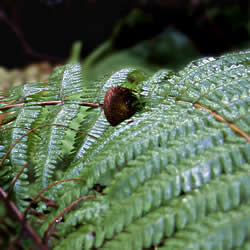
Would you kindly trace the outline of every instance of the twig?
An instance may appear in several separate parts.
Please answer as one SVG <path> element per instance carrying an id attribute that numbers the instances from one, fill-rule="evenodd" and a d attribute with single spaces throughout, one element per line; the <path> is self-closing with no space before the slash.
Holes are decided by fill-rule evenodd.
<path id="1" fill-rule="evenodd" d="M 8 196 L 10 194 L 16 182 L 22 173 L 23 171 L 27 166 L 27 164 L 24 164 L 20 170 L 19 171 L 15 178 L 12 182 L 9 189 Z"/>
<path id="2" fill-rule="evenodd" d="M 60 100 L 55 100 L 51 101 L 42 101 L 38 103 L 32 104 L 33 105 L 50 105 L 71 104 L 71 103 L 66 101 Z M 21 103 L 11 104 L 0 107 L 0 111 L 1 110 L 7 109 L 20 106 L 25 106 L 23 105 L 28 104 L 23 102 Z M 79 104 L 79 105 L 84 106 L 94 107 L 95 108 L 100 107 L 103 105 L 99 103 L 86 102 L 82 102 L 80 103 Z"/>
<path id="3" fill-rule="evenodd" d="M 26 217 L 28 213 L 28 212 L 31 207 L 36 201 L 40 196 L 40 195 L 46 191 L 50 188 L 54 186 L 64 182 L 73 181 L 77 180 L 85 182 L 85 180 L 78 178 L 69 178 L 71 179 L 66 179 L 57 181 L 49 185 L 40 191 L 32 200 L 27 207 L 24 212 L 24 217 Z"/>
<path id="4" fill-rule="evenodd" d="M 14 107 L 22 106 L 25 104 L 23 103 L 17 103 L 15 104 L 11 104 L 0 107 L 0 110 L 2 110 Z M 0 104 L 2 104 L 1 102 Z"/>
<path id="5" fill-rule="evenodd" d="M 9 129 L 20 128 L 28 130 L 30 130 L 30 129 L 25 127 L 19 126 L 13 126 L 11 127 L 7 127 L 3 129 L 0 130 L 0 133 L 5 131 Z M 33 133 L 37 135 L 37 136 L 41 138 L 39 134 L 38 134 L 34 131 L 32 131 Z M 0 127 L 3 125 L 4 125 L 6 124 L 1 124 Z"/>
<path id="6" fill-rule="evenodd" d="M 237 133 L 241 136 L 245 138 L 248 142 L 249 144 L 250 142 L 250 136 L 244 132 L 244 131 L 239 128 L 234 124 L 229 122 L 225 119 L 222 116 L 206 107 L 201 105 L 197 103 L 196 104 L 195 102 L 194 107 L 208 111 L 217 121 L 225 123 L 236 133 Z"/>
<path id="7" fill-rule="evenodd" d="M 61 217 L 67 212 L 74 206 L 77 204 L 81 201 L 86 200 L 90 198 L 95 198 L 100 196 L 104 194 L 101 194 L 103 193 L 96 195 L 90 195 L 82 197 L 73 202 L 63 209 L 53 220 L 53 221 L 50 222 L 47 229 L 44 233 L 43 238 L 43 242 L 46 242 L 48 237 L 48 235 L 52 227 L 60 217 Z"/>
<path id="8" fill-rule="evenodd" d="M 32 239 L 37 246 L 40 250 L 48 250 L 48 249 L 43 243 L 41 239 L 36 233 L 30 225 L 26 221 L 21 213 L 12 201 L 8 199 L 8 195 L 6 194 L 2 188 L 0 188 L 0 197 L 5 203 L 8 208 L 19 222 L 20 222 L 29 234 Z"/>
<path id="9" fill-rule="evenodd" d="M 197 108 L 208 111 L 217 121 L 227 124 L 234 132 L 238 134 L 244 138 L 250 143 L 250 136 L 242 130 L 235 125 L 236 124 L 231 123 L 224 118 L 215 111 L 212 110 L 208 108 L 197 103 L 193 103 L 189 101 L 180 100 L 176 100 L 177 102 L 181 102 L 192 103 L 195 108 Z"/>
<path id="10" fill-rule="evenodd" d="M 9 129 L 20 128 L 28 130 L 30 129 L 25 127 L 19 126 L 14 126 L 12 127 L 7 127 L 1 130 L 0 129 L 0 133 L 5 131 Z M 33 133 L 40 137 L 40 135 L 33 131 Z M 0 126 L 1 128 L 1 124 Z"/>

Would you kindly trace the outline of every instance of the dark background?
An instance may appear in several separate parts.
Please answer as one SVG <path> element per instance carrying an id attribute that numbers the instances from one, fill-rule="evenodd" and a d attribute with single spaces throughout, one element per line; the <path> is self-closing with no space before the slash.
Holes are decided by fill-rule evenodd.
<path id="1" fill-rule="evenodd" d="M 53 64 L 63 63 L 67 60 L 74 41 L 79 40 L 83 42 L 82 58 L 83 58 L 96 48 L 100 44 L 110 38 L 115 27 L 134 9 L 139 9 L 147 18 L 124 23 L 115 39 L 114 46 L 119 49 L 131 47 L 142 40 L 151 39 L 168 27 L 173 27 L 184 34 L 192 42 L 192 46 L 202 55 L 218 55 L 230 51 L 235 51 L 249 47 L 249 8 L 248 1 L 226 0 L 137 0 L 41 0 L 0 0 L 0 65 L 8 68 L 21 67 L 34 62 L 48 61 Z"/>

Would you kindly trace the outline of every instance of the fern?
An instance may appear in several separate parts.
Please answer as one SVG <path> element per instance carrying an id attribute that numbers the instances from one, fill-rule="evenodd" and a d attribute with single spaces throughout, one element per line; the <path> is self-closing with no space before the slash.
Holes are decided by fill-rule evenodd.
<path id="1" fill-rule="evenodd" d="M 9 90 L 1 99 L 0 115 L 3 115 L 0 138 L 0 156 L 2 160 L 0 170 L 1 187 L 7 190 L 13 180 L 23 166 L 27 166 L 15 183 L 13 192 L 17 207 L 23 211 L 27 206 L 27 202 L 48 185 L 61 180 L 69 180 L 47 189 L 43 195 L 57 206 L 56 210 L 42 199 L 36 205 L 36 210 L 45 216 L 38 219 L 43 226 L 32 224 L 43 238 L 45 243 L 49 240 L 50 247 L 56 249 L 146 249 L 157 245 L 159 249 L 212 248 L 230 249 L 248 246 L 249 232 L 250 167 L 249 162 L 250 149 L 249 144 L 249 51 L 225 55 L 217 58 L 204 58 L 193 62 L 177 73 L 167 70 L 160 70 L 151 76 L 132 68 L 123 69 L 115 73 L 108 78 L 97 82 L 87 82 L 83 80 L 81 65 L 76 63 L 69 64 L 56 69 L 47 84 L 33 83 Z M 115 127 L 110 126 L 105 117 L 99 103 L 103 104 L 105 92 L 111 87 L 117 85 L 132 88 L 145 105 L 134 116 Z M 58 237 L 52 238 L 50 229 L 56 219 L 57 223 L 55 231 Z M 73 209 L 67 210 L 78 198 L 92 197 L 74 205 Z M 93 103 L 92 107 L 84 107 L 82 103 Z M 35 217 L 29 213 L 28 220 L 32 221 Z M 101 191 L 96 190 L 96 185 L 101 186 Z M 61 210 L 69 212 L 60 214 Z M 12 149 L 8 150 L 15 143 Z"/>
<path id="2" fill-rule="evenodd" d="M 218 213 L 208 217 L 202 221 L 200 225 L 196 224 L 187 228 L 186 231 L 181 231 L 176 234 L 176 239 L 167 240 L 164 247 L 161 249 L 198 249 L 201 247 L 206 247 L 215 248 L 220 247 L 226 249 L 242 246 L 245 239 L 247 239 L 250 225 L 249 224 L 249 203 L 246 204 L 237 209 L 224 214 Z"/>

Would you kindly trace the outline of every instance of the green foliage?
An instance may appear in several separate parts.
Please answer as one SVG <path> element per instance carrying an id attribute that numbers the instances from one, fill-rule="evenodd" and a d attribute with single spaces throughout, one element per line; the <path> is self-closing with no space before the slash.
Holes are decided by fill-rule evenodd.
<path id="1" fill-rule="evenodd" d="M 22 212 L 27 205 L 27 199 L 31 199 L 44 188 L 55 181 L 73 178 L 85 179 L 85 183 L 78 181 L 68 181 L 54 186 L 46 191 L 43 195 L 56 203 L 59 208 L 55 209 L 40 200 L 35 209 L 45 214 L 45 218 L 34 219 L 42 222 L 42 226 L 33 225 L 41 236 L 46 231 L 49 225 L 62 210 L 80 197 L 98 193 L 97 184 L 102 186 L 102 195 L 80 202 L 63 216 L 63 220 L 59 218 L 56 227 L 57 238 L 50 237 L 51 249 L 147 249 L 156 245 L 161 249 L 211 249 L 215 248 L 228 249 L 249 246 L 250 228 L 249 207 L 250 197 L 249 132 L 249 51 L 225 55 L 217 58 L 204 58 L 193 62 L 177 73 L 167 70 L 162 70 L 150 75 L 131 68 L 122 69 L 109 77 L 106 81 L 88 82 L 83 79 L 81 66 L 76 63 L 66 65 L 55 70 L 47 84 L 30 84 L 10 90 L 1 101 L 0 114 L 11 112 L 11 117 L 17 118 L 1 126 L 1 129 L 16 127 L 0 132 L 0 155 L 2 160 L 10 146 L 30 129 L 39 128 L 23 137 L 9 153 L 0 170 L 0 185 L 6 190 L 23 165 L 28 165 L 15 184 L 13 192 L 15 202 Z M 104 95 L 109 88 L 115 85 L 132 87 L 145 101 L 145 107 L 129 119 L 114 127 L 110 126 L 106 120 L 101 107 L 96 108 L 81 106 L 82 102 L 103 103 Z M 25 104 L 4 109 L 6 102 Z M 44 101 L 59 101 L 58 105 L 44 105 Z M 128 80 L 133 78 L 133 84 Z M 66 127 L 52 125 L 59 124 Z M 84 133 L 79 134 L 76 129 Z"/>
<path id="2" fill-rule="evenodd" d="M 134 67 L 150 74 L 162 68 L 168 68 L 178 70 L 185 66 L 189 62 L 199 57 L 199 53 L 193 48 L 193 46 L 189 39 L 182 33 L 173 28 L 169 28 L 157 36 L 150 40 L 143 41 L 129 48 L 120 50 L 115 49 L 114 46 L 116 33 L 115 31 L 112 38 L 102 44 L 83 61 L 84 78 L 88 81 L 93 81 L 104 76 L 102 75 L 112 73 L 127 67 Z"/>

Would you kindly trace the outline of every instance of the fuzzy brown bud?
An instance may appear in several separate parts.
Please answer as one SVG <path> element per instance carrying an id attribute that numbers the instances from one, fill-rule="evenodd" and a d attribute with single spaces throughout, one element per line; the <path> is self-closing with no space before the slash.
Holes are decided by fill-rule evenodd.
<path id="1" fill-rule="evenodd" d="M 106 93 L 104 97 L 104 102 L 103 107 L 105 116 L 108 121 L 112 126 L 116 126 L 117 125 L 123 121 L 131 117 L 136 111 L 136 106 L 135 104 L 137 100 L 136 96 L 134 95 L 132 90 L 130 89 L 119 86 L 112 86 Z"/>

